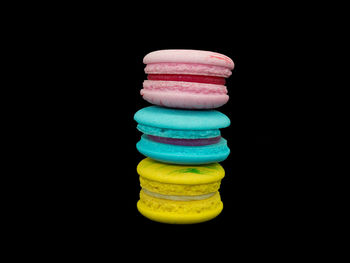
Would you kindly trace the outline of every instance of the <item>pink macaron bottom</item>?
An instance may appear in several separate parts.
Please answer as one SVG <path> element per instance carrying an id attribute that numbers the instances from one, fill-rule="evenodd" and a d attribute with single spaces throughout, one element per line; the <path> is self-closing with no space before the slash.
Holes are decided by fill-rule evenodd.
<path id="1" fill-rule="evenodd" d="M 144 89 L 140 91 L 144 99 L 152 104 L 162 106 L 174 108 L 191 109 L 210 109 L 217 108 L 227 103 L 229 96 L 225 94 L 204 94 L 188 93 L 184 93 L 173 91 L 164 91 L 146 90 Z"/>
<path id="2" fill-rule="evenodd" d="M 210 109 L 217 108 L 227 103 L 229 99 L 226 86 L 222 85 L 187 82 L 165 81 L 156 81 L 146 80 L 143 84 L 143 88 L 140 93 L 146 101 L 156 105 L 176 108 L 195 109 Z"/>
<path id="3" fill-rule="evenodd" d="M 199 146 L 210 145 L 215 144 L 219 142 L 221 138 L 221 136 L 211 138 L 197 139 L 179 139 L 163 137 L 155 136 L 151 135 L 147 135 L 148 139 L 149 139 L 156 142 L 167 144 L 177 145 L 186 146 Z"/>

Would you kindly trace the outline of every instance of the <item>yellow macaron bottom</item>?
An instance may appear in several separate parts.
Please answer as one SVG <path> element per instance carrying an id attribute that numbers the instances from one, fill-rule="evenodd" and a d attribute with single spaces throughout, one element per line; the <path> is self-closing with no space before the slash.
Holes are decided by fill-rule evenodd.
<path id="1" fill-rule="evenodd" d="M 154 221 L 163 223 L 174 224 L 191 224 L 204 222 L 212 219 L 219 215 L 223 209 L 223 205 L 218 190 L 215 194 L 208 198 L 200 200 L 184 201 L 172 200 L 154 197 L 147 194 L 141 189 L 140 195 L 140 199 L 137 204 L 138 211 L 144 216 Z"/>

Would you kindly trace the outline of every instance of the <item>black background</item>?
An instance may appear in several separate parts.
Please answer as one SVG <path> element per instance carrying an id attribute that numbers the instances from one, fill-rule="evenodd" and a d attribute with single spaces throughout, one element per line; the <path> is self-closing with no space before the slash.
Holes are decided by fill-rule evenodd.
<path id="1" fill-rule="evenodd" d="M 275 25 L 267 20 L 252 20 L 232 10 L 233 14 L 215 17 L 217 24 L 209 19 L 198 25 L 196 21 L 189 21 L 183 24 L 165 24 L 161 26 L 151 26 L 153 21 L 146 17 L 141 18 L 146 24 L 130 24 L 124 27 L 121 23 L 126 22 L 117 20 L 119 24 L 115 27 L 114 17 L 95 28 L 93 24 L 71 31 L 69 40 L 65 39 L 62 43 L 63 48 L 58 50 L 57 57 L 66 64 L 60 69 L 63 76 L 73 77 L 62 81 L 61 95 L 66 96 L 62 106 L 67 116 L 64 122 L 70 124 L 61 133 L 69 140 L 58 139 L 58 143 L 68 144 L 64 154 L 64 160 L 76 168 L 68 171 L 75 176 L 67 178 L 66 191 L 77 198 L 68 198 L 70 213 L 78 216 L 77 226 L 94 224 L 98 231 L 110 231 L 114 233 L 127 229 L 133 237 L 143 233 L 149 235 L 169 233 L 185 233 L 193 230 L 197 233 L 215 233 L 219 229 L 243 236 L 254 231 L 265 232 L 278 229 L 286 217 L 284 206 L 286 200 L 279 198 L 285 190 L 287 181 L 280 176 L 279 131 L 279 90 L 282 82 L 283 66 L 279 63 L 284 54 L 281 50 L 281 39 L 275 35 L 279 32 L 271 29 Z M 227 160 L 221 163 L 226 172 L 220 191 L 224 207 L 223 212 L 215 219 L 201 224 L 180 226 L 156 223 L 143 217 L 136 209 L 140 188 L 136 167 L 144 157 L 136 151 L 136 144 L 142 135 L 137 130 L 133 116 L 139 109 L 151 105 L 142 99 L 139 93 L 146 76 L 144 70 L 143 58 L 147 53 L 161 49 L 197 49 L 218 52 L 231 57 L 236 64 L 232 76 L 226 81 L 230 98 L 229 102 L 218 110 L 227 115 L 231 120 L 231 126 L 221 130 L 223 137 L 227 139 L 231 152 Z M 169 21 L 172 17 L 160 17 Z"/>
<path id="2" fill-rule="evenodd" d="M 41 240 L 49 246 L 58 248 L 56 256 L 68 247 L 73 251 L 80 245 L 90 244 L 92 249 L 79 255 L 89 255 L 99 243 L 119 258 L 121 248 L 126 248 L 128 258 L 138 254 L 144 258 L 156 258 L 162 249 L 172 258 L 178 255 L 182 261 L 187 251 L 195 255 L 212 255 L 215 259 L 226 250 L 234 260 L 237 254 L 262 258 L 265 252 L 274 258 L 279 248 L 291 248 L 284 257 L 294 255 L 296 250 L 308 251 L 311 237 L 321 237 L 323 228 L 318 217 L 309 217 L 318 205 L 323 210 L 324 202 L 316 200 L 321 196 L 311 193 L 313 189 L 328 192 L 329 188 L 315 186 L 320 177 L 313 169 L 324 166 L 323 160 L 305 170 L 302 166 L 310 162 L 314 156 L 312 149 L 321 150 L 323 138 L 316 137 L 327 125 L 323 121 L 318 130 L 307 131 L 319 113 L 319 108 L 310 104 L 320 89 L 314 85 L 315 79 L 322 80 L 324 76 L 313 75 L 306 81 L 315 64 L 325 69 L 324 51 L 334 51 L 319 45 L 329 38 L 322 31 L 333 27 L 318 22 L 327 20 L 328 12 L 319 12 L 314 4 L 310 9 L 303 4 L 231 1 L 227 2 L 217 1 L 194 3 L 177 1 L 165 2 L 122 2 L 107 4 L 85 3 L 36 8 L 36 13 L 25 10 L 22 21 L 15 16 L 7 24 L 11 37 L 6 38 L 15 50 L 3 50 L 12 58 L 6 69 L 18 66 L 23 72 L 14 70 L 13 80 L 23 80 L 12 91 L 25 102 L 20 108 L 14 103 L 8 111 L 17 110 L 20 117 L 10 118 L 21 126 L 16 130 L 13 151 L 20 154 L 24 160 L 15 160 L 14 168 L 20 167 L 24 169 L 22 183 L 26 191 L 20 202 L 26 209 L 13 205 L 13 209 L 21 213 L 17 227 L 24 226 L 34 233 L 28 236 L 30 244 L 38 235 L 37 230 L 42 229 L 46 236 Z M 150 104 L 142 100 L 139 92 L 145 79 L 143 57 L 151 51 L 170 48 L 199 49 L 222 53 L 232 58 L 237 65 L 227 83 L 230 101 L 218 110 L 226 114 L 231 120 L 231 126 L 222 130 L 222 134 L 227 140 L 232 153 L 222 164 L 226 172 L 220 191 L 225 210 L 215 219 L 201 224 L 179 226 L 153 222 L 140 215 L 136 209 L 140 188 L 136 166 L 144 157 L 138 153 L 135 146 L 141 135 L 133 118 L 136 111 Z M 308 42 L 316 31 L 322 32 L 320 41 Z M 315 13 L 322 14 L 322 19 L 316 20 L 312 17 Z M 311 112 L 306 113 L 303 103 L 311 106 Z M 148 245 L 152 248 L 144 253 L 140 250 Z M 58 240 L 58 247 L 51 243 L 50 239 Z M 14 30 L 9 26 L 17 23 L 18 28 Z M 327 104 L 327 98 L 318 102 Z M 16 191 L 9 198 L 16 197 Z M 211 248 L 216 244 L 218 249 Z"/>

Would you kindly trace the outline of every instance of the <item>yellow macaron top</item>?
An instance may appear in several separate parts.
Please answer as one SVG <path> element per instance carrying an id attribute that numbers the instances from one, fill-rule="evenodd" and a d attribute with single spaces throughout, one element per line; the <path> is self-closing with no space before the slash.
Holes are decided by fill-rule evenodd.
<path id="1" fill-rule="evenodd" d="M 189 185 L 202 184 L 206 184 L 218 181 L 222 179 L 225 175 L 225 172 L 222 166 L 218 163 L 214 163 L 202 165 L 180 165 L 164 163 L 159 162 L 154 160 L 150 158 L 145 158 L 147 159 L 142 160 L 137 167 L 137 171 L 139 175 L 147 179 L 163 183 L 172 184 L 184 184 Z"/>

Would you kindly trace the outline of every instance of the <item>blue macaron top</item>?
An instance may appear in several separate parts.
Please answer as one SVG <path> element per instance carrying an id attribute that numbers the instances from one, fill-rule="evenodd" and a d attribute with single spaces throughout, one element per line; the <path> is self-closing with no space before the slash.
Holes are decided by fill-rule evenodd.
<path id="1" fill-rule="evenodd" d="M 135 121 L 140 124 L 145 126 L 149 126 L 159 128 L 181 130 L 210 130 L 224 128 L 230 126 L 230 121 L 228 117 L 224 114 L 218 111 L 214 110 L 187 110 L 168 108 L 156 106 L 150 106 L 142 109 L 137 112 L 134 116 Z"/>

